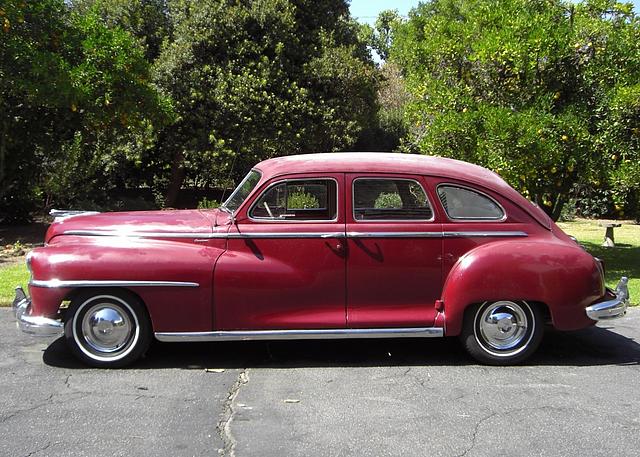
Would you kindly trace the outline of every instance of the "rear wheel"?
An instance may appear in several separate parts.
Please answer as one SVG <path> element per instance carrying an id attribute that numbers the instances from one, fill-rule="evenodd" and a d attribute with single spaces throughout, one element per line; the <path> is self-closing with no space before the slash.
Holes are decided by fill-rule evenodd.
<path id="1" fill-rule="evenodd" d="M 102 291 L 88 291 L 80 294 L 73 299 L 66 315 L 65 330 L 65 337 L 72 352 L 83 362 L 96 367 L 121 367 L 129 364 L 141 357 L 149 347 L 152 337 L 151 324 L 145 308 L 137 297 L 127 291 L 100 290 Z"/>
<path id="2" fill-rule="evenodd" d="M 462 332 L 460 337 L 463 344 L 468 353 L 479 362 L 492 365 L 508 365 L 522 362 L 536 351 L 543 337 L 543 318 L 539 309 L 524 301 L 504 301 L 488 302 L 471 307 L 466 313 Z"/>

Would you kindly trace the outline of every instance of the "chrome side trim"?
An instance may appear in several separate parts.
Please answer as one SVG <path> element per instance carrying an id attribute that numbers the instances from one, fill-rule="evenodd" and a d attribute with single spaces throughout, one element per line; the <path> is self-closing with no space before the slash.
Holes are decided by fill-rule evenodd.
<path id="1" fill-rule="evenodd" d="M 232 233 L 174 233 L 140 232 L 97 231 L 83 230 L 70 230 L 63 233 L 67 235 L 128 237 L 139 238 L 181 238 L 205 240 L 210 239 L 275 239 L 320 238 L 430 238 L 490 237 L 526 237 L 528 233 L 521 231 L 450 231 L 442 232 L 438 231 L 422 232 L 360 232 L 354 231 L 345 233 L 341 232 L 250 232 L 242 233 L 238 232 Z"/>
<path id="2" fill-rule="evenodd" d="M 155 336 L 159 341 L 166 342 L 226 341 L 282 340 L 317 339 L 341 339 L 364 338 L 399 338 L 410 337 L 414 338 L 431 337 L 444 337 L 444 329 L 437 327 L 426 327 L 422 328 L 395 328 L 337 329 L 278 330 L 236 331 L 194 332 L 156 332 Z"/>
<path id="3" fill-rule="evenodd" d="M 445 232 L 347 232 L 347 238 L 452 238 L 475 237 L 528 237 L 527 233 L 520 231 L 462 231 L 458 232 L 449 231 Z"/>
<path id="4" fill-rule="evenodd" d="M 204 238 L 208 239 L 221 238 L 225 239 L 228 238 L 227 233 L 188 232 L 130 232 L 107 230 L 102 231 L 98 230 L 68 230 L 63 232 L 64 235 L 91 236 L 125 237 L 142 238 Z"/>
<path id="5" fill-rule="evenodd" d="M 266 232 L 261 232 L 257 233 L 231 233 L 227 234 L 229 239 L 267 239 L 271 238 L 286 239 L 309 238 L 319 238 L 323 239 L 328 238 L 344 238 L 345 236 L 344 232 L 294 232 L 290 233 L 284 232 L 276 232 L 272 233 Z"/>
<path id="6" fill-rule="evenodd" d="M 138 281 L 116 280 L 60 280 L 56 279 L 48 280 L 39 280 L 33 279 L 29 281 L 29 285 L 36 287 L 49 288 L 75 288 L 98 287 L 199 287 L 199 283 L 191 282 L 159 281 Z"/>
<path id="7" fill-rule="evenodd" d="M 521 231 L 450 231 L 448 232 L 443 232 L 443 236 L 446 238 L 474 237 L 526 237 L 529 235 L 525 232 Z"/>
<path id="8" fill-rule="evenodd" d="M 49 215 L 54 217 L 57 221 L 68 219 L 72 217 L 83 215 L 87 215 L 100 214 L 96 211 L 72 210 L 65 210 L 53 209 L 49 211 Z"/>
<path id="9" fill-rule="evenodd" d="M 443 238 L 443 232 L 347 232 L 346 234 L 347 238 Z"/>

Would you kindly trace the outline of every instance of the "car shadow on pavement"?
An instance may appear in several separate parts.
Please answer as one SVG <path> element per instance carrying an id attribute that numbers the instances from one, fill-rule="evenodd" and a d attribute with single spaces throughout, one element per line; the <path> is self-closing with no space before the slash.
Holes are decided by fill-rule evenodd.
<path id="1" fill-rule="evenodd" d="M 321 340 L 199 343 L 154 343 L 145 358 L 132 365 L 130 369 L 152 369 L 175 368 L 191 369 L 214 368 L 272 368 L 327 367 L 406 366 L 475 365 L 462 349 L 456 338 L 431 339 Z M 542 365 L 565 366 L 631 365 L 640 364 L 640 345 L 633 340 L 603 328 L 593 327 L 588 329 L 572 332 L 548 331 L 537 353 L 524 364 L 528 366 Z M 70 355 L 63 338 L 58 338 L 44 351 L 43 360 L 48 365 L 67 368 L 87 368 Z"/>

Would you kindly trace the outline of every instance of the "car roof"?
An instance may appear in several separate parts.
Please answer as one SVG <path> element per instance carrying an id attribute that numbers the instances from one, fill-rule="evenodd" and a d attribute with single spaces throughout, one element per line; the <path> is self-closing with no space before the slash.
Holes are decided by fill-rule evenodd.
<path id="1" fill-rule="evenodd" d="M 374 173 L 391 173 L 438 176 L 464 180 L 478 184 L 493 190 L 504 191 L 505 182 L 495 173 L 485 168 L 470 163 L 448 158 L 411 154 L 393 153 L 360 152 L 338 152 L 330 153 L 295 155 L 269 159 L 259 163 L 256 167 L 267 177 L 272 177 L 284 174 L 303 173 L 325 173 L 336 172 L 359 173 L 369 172 Z"/>
<path id="2" fill-rule="evenodd" d="M 460 180 L 479 185 L 496 192 L 508 198 L 523 208 L 545 227 L 550 228 L 549 219 L 542 210 L 533 205 L 510 186 L 497 174 L 487 169 L 477 165 L 453 159 L 415 154 L 410 154 L 379 152 L 333 152 L 285 156 L 266 160 L 257 164 L 255 168 L 263 172 L 263 178 L 270 178 L 286 174 L 309 173 L 388 173 L 436 176 Z"/>

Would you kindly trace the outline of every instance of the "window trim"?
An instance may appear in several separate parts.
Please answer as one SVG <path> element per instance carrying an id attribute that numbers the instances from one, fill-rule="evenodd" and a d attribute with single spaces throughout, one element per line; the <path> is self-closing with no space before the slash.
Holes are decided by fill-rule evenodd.
<path id="1" fill-rule="evenodd" d="M 470 186 L 447 182 L 441 182 L 436 187 L 436 195 L 445 215 L 449 221 L 456 222 L 477 222 L 500 223 L 506 221 L 508 217 L 505 208 L 494 198 L 487 193 Z M 440 187 L 451 187 L 458 188 L 470 191 L 485 197 L 494 203 L 502 212 L 502 217 L 498 218 L 459 217 L 451 217 L 441 200 L 439 192 Z"/>
<path id="2" fill-rule="evenodd" d="M 382 223 L 405 222 L 435 222 L 435 212 L 434 207 L 431 202 L 423 184 L 418 179 L 410 178 L 385 177 L 375 176 L 376 177 L 361 176 L 353 179 L 351 185 L 351 203 L 352 207 L 351 216 L 356 223 Z M 426 201 L 432 214 L 430 219 L 368 219 L 360 220 L 356 218 L 355 211 L 356 210 L 355 203 L 355 183 L 359 180 L 399 181 L 411 181 L 417 183 L 420 187 L 425 195 Z"/>
<path id="3" fill-rule="evenodd" d="M 261 192 L 256 197 L 249 207 L 246 214 L 250 221 L 258 223 L 334 223 L 338 222 L 340 213 L 339 199 L 340 189 L 339 184 L 337 179 L 333 177 L 319 176 L 320 177 L 287 178 L 272 182 Z M 283 183 L 302 181 L 321 181 L 319 180 L 332 181 L 336 184 L 336 216 L 332 219 L 312 219 L 314 220 L 286 219 L 255 218 L 251 215 L 253 210 L 257 205 L 258 201 L 269 191 L 274 187 Z"/>
<path id="4" fill-rule="evenodd" d="M 220 207 L 224 207 L 227 211 L 227 212 L 233 216 L 235 216 L 250 199 L 258 187 L 261 181 L 264 177 L 262 171 L 255 167 L 250 169 L 250 170 L 225 201 L 221 203 Z M 229 201 L 238 192 L 241 187 L 248 179 L 251 172 L 256 171 L 259 176 L 258 181 L 254 187 L 236 209 L 232 210 L 224 205 Z"/>

